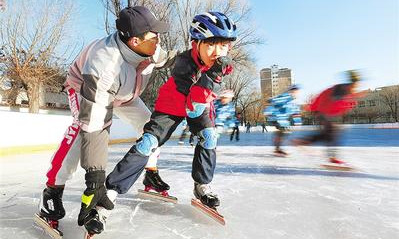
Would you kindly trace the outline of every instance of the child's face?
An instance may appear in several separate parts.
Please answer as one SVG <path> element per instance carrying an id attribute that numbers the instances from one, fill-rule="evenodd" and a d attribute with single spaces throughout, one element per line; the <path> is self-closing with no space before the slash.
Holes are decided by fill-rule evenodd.
<path id="1" fill-rule="evenodd" d="M 232 42 L 225 40 L 227 41 L 217 42 L 204 42 L 200 43 L 199 48 L 199 52 L 201 60 L 203 61 L 206 66 L 210 67 L 215 63 L 216 59 L 222 56 L 227 56 L 228 53 L 230 49 L 231 43 Z"/>
<path id="2" fill-rule="evenodd" d="M 221 98 L 221 102 L 223 105 L 227 104 L 232 101 L 232 98 L 228 97 L 223 97 Z"/>

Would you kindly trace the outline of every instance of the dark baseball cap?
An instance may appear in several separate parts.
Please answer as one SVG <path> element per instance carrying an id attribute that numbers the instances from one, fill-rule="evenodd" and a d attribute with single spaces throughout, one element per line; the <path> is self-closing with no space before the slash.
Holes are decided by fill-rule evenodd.
<path id="1" fill-rule="evenodd" d="M 116 21 L 116 27 L 121 34 L 126 37 L 132 37 L 142 35 L 143 33 L 151 31 L 157 33 L 166 33 L 169 29 L 169 24 L 165 22 L 159 21 L 151 11 L 145 7 L 141 6 L 135 6 L 133 7 L 126 7 L 119 13 L 119 17 Z"/>

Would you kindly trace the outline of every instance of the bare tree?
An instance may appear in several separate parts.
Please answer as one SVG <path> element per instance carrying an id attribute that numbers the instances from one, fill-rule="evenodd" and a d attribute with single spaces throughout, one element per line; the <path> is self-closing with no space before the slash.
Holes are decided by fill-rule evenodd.
<path id="1" fill-rule="evenodd" d="M 398 113 L 399 109 L 399 85 L 394 85 L 396 86 L 383 87 L 380 89 L 379 94 L 382 103 L 386 105 L 388 107 L 391 114 L 395 122 L 399 122 L 399 117 Z"/>
<path id="2" fill-rule="evenodd" d="M 252 86 L 257 79 L 256 69 L 253 65 L 250 67 L 246 67 L 239 65 L 234 68 L 234 73 L 224 78 L 224 88 L 233 90 L 235 95 L 234 98 L 239 99 L 237 98 L 241 98 L 244 94 L 249 93 L 245 91 Z"/>
<path id="3" fill-rule="evenodd" d="M 247 89 L 246 89 L 242 95 L 242 96 L 237 99 L 237 108 L 239 108 L 242 114 L 242 115 L 244 122 L 249 121 L 255 121 L 256 115 L 259 115 L 261 110 L 260 111 L 259 107 L 255 107 L 254 105 L 258 105 L 261 101 L 261 96 L 257 89 L 249 88 Z M 258 110 L 258 112 L 254 111 Z"/>
<path id="4" fill-rule="evenodd" d="M 39 111 L 39 102 L 41 90 L 43 86 L 55 86 L 61 82 L 60 77 L 65 74 L 65 57 L 71 48 L 65 47 L 63 51 L 60 47 L 62 40 L 67 37 L 67 24 L 70 20 L 73 8 L 72 4 L 64 1 L 33 1 L 17 1 L 5 11 L 7 12 L 0 15 L 0 35 L 2 42 L 2 50 L 4 55 L 0 63 L 4 65 L 5 73 L 14 86 L 14 90 L 22 87 L 27 93 L 29 101 L 29 112 L 36 113 Z"/>

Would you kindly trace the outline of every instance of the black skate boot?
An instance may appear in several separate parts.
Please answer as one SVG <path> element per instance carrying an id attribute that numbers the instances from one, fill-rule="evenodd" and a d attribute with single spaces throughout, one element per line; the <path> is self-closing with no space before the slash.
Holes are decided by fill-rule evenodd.
<path id="1" fill-rule="evenodd" d="M 158 170 L 146 170 L 145 177 L 143 181 L 143 183 L 145 186 L 145 191 L 154 190 L 158 192 L 161 192 L 166 191 L 170 189 L 170 186 L 162 180 L 158 172 Z"/>
<path id="2" fill-rule="evenodd" d="M 65 216 L 65 210 L 62 203 L 62 197 L 64 188 L 62 187 L 56 188 L 50 187 L 46 187 L 43 191 L 39 205 L 39 215 L 49 221 L 56 221 L 56 222 Z"/>
<path id="3" fill-rule="evenodd" d="M 195 197 L 201 201 L 201 203 L 209 207 L 210 208 L 214 209 L 221 204 L 216 194 L 214 194 L 211 190 L 210 186 L 207 184 L 200 184 L 196 182 L 194 184 L 194 188 L 193 192 Z"/>
<path id="4" fill-rule="evenodd" d="M 48 187 L 44 189 L 40 199 L 39 206 L 39 213 L 36 213 L 34 217 L 34 221 L 40 228 L 44 229 L 47 234 L 54 238 L 61 238 L 63 234 L 59 229 L 59 220 L 65 216 L 65 210 L 62 203 L 62 197 L 64 188 L 62 187 L 56 188 Z"/>
<path id="5" fill-rule="evenodd" d="M 151 170 L 147 169 L 145 175 L 145 179 L 144 177 L 143 184 L 145 185 L 145 189 L 144 190 L 140 189 L 138 190 L 141 195 L 144 196 L 157 199 L 164 201 L 175 203 L 177 203 L 177 198 L 173 196 L 169 195 L 168 190 L 171 188 L 168 184 L 163 181 L 159 175 L 158 170 Z"/>

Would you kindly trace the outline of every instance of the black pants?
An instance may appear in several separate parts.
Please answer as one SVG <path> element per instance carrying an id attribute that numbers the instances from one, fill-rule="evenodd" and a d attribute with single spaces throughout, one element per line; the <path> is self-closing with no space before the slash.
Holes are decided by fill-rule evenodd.
<path id="1" fill-rule="evenodd" d="M 233 129 L 233 130 L 230 136 L 230 141 L 232 141 L 234 137 L 235 134 L 235 136 L 236 141 L 239 141 L 239 132 L 240 134 L 239 130 L 239 126 L 235 126 Z"/>
<path id="2" fill-rule="evenodd" d="M 311 143 L 313 143 L 321 141 L 325 142 L 328 147 L 328 152 L 327 152 L 329 157 L 336 157 L 336 150 L 332 147 L 338 145 L 338 141 L 339 131 L 338 127 L 326 117 L 322 116 L 319 116 L 320 126 L 320 128 L 319 132 L 313 135 L 306 137 L 305 140 Z"/>
<path id="3" fill-rule="evenodd" d="M 202 184 L 206 184 L 212 181 L 216 163 L 216 149 L 207 149 L 201 146 L 201 141 L 205 140 L 197 133 L 206 128 L 214 128 L 214 123 L 209 116 L 209 111 L 205 110 L 203 114 L 196 118 L 187 118 L 188 125 L 192 134 L 198 135 L 200 139 L 196 146 L 192 166 L 192 177 L 194 181 Z M 112 189 L 116 191 L 120 194 L 126 193 L 138 178 L 144 169 L 149 157 L 141 154 L 136 149 L 135 144 L 124 157 L 115 167 L 113 171 L 108 176 L 106 182 L 107 189 Z M 184 117 L 175 116 L 158 112 L 153 112 L 150 120 L 144 127 L 144 133 L 148 133 L 156 137 L 158 141 L 158 147 L 162 146 L 170 137 L 177 127 L 184 119 Z M 138 142 L 142 139 L 140 138 L 137 142 Z"/>
<path id="4" fill-rule="evenodd" d="M 285 135 L 287 130 L 287 128 L 283 127 L 281 127 L 277 122 L 273 125 L 276 127 L 277 131 L 275 131 L 273 141 L 275 148 L 275 150 L 281 150 L 281 148 L 280 148 L 284 140 Z"/>

